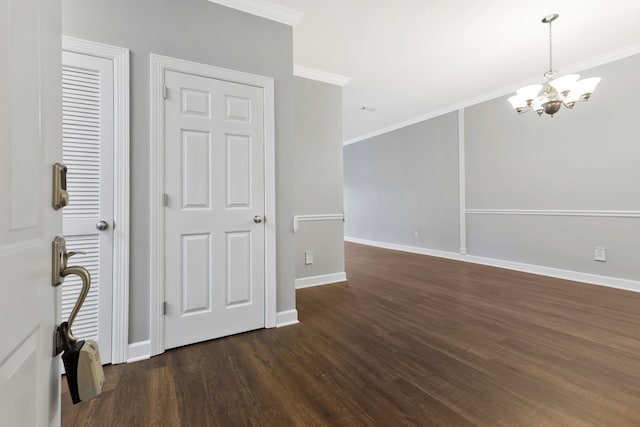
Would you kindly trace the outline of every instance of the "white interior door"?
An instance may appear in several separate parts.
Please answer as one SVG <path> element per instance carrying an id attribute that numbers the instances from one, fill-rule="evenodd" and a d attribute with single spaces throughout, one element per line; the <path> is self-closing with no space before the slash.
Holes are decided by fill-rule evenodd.
<path id="1" fill-rule="evenodd" d="M 265 228 L 263 218 L 265 206 L 263 89 L 189 74 L 167 71 L 165 75 L 167 94 L 165 105 L 165 187 L 167 195 L 165 213 L 165 264 L 166 286 L 165 347 L 169 348 L 265 327 L 264 280 L 265 269 L 264 246 Z"/>
<path id="2" fill-rule="evenodd" d="M 0 55 L 2 62 L 0 69 L 0 214 L 0 269 L 1 275 L 0 322 L 3 326 L 0 343 L 0 424 L 8 426 L 56 426 L 60 424 L 60 392 L 59 359 L 53 357 L 53 333 L 57 322 L 56 315 L 59 293 L 51 284 L 51 242 L 62 230 L 62 217 L 51 208 L 52 164 L 61 160 L 60 125 L 60 2 L 48 0 L 0 0 Z"/>
<path id="3" fill-rule="evenodd" d="M 67 186 L 70 201 L 63 211 L 63 231 L 68 250 L 86 252 L 73 258 L 73 264 L 83 265 L 91 273 L 92 283 L 90 291 L 73 324 L 73 334 L 80 339 L 93 339 L 99 343 L 102 363 L 111 363 L 112 287 L 113 257 L 113 92 L 113 63 L 109 59 L 65 51 L 62 55 L 62 110 L 63 132 L 63 160 L 68 169 Z M 68 318 L 83 285 L 79 277 L 70 276 L 62 284 L 62 319 Z"/>

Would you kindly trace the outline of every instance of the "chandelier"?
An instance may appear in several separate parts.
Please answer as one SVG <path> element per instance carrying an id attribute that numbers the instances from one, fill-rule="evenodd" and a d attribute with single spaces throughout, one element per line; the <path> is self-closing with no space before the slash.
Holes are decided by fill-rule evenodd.
<path id="1" fill-rule="evenodd" d="M 595 88 L 601 79 L 597 77 L 579 80 L 580 76 L 576 73 L 556 78 L 557 71 L 553 70 L 552 61 L 552 22 L 558 18 L 559 14 L 552 14 L 544 17 L 541 22 L 549 25 L 549 70 L 544 75 L 547 79 L 545 84 L 534 84 L 523 87 L 517 90 L 516 94 L 508 99 L 514 109 L 520 114 L 532 110 L 536 111 L 539 116 L 545 113 L 551 116 L 558 112 L 563 105 L 572 110 L 576 103 L 589 100 Z"/>

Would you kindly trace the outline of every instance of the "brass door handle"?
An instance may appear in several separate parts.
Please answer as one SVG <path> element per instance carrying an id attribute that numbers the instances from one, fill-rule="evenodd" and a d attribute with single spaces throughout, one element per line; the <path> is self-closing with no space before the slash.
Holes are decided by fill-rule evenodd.
<path id="1" fill-rule="evenodd" d="M 68 320 L 64 322 L 56 329 L 55 338 L 55 355 L 59 354 L 62 350 L 68 350 L 77 340 L 73 335 L 71 328 L 74 321 L 85 300 L 90 288 L 91 282 L 90 273 L 84 267 L 78 266 L 67 266 L 68 259 L 77 254 L 82 254 L 85 252 L 67 252 L 65 239 L 58 236 L 53 240 L 52 271 L 52 282 L 53 286 L 59 286 L 63 282 L 65 277 L 71 275 L 78 275 L 82 281 L 82 287 L 78 298 L 71 312 Z"/>
<path id="2" fill-rule="evenodd" d="M 91 281 L 90 273 L 84 267 L 78 266 L 70 266 L 72 267 L 67 267 L 61 272 L 61 276 L 65 277 L 69 275 L 78 275 L 82 281 L 82 287 L 78 298 L 69 316 L 69 319 L 60 326 L 65 325 L 63 328 L 66 339 L 66 345 L 70 346 L 78 340 L 73 336 L 71 328 L 73 323 L 89 292 Z"/>

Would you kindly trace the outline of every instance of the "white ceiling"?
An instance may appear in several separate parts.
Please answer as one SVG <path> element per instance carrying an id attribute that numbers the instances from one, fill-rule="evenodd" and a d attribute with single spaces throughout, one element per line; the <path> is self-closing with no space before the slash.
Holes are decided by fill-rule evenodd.
<path id="1" fill-rule="evenodd" d="M 640 0 L 485 0 L 268 0 L 278 5 L 304 13 L 304 17 L 294 29 L 294 64 L 350 77 L 343 91 L 344 141 L 349 142 L 440 112 L 448 111 L 480 99 L 503 94 L 516 89 L 524 82 L 542 82 L 548 66 L 548 26 L 540 22 L 545 15 L 557 13 L 561 16 L 553 25 L 554 67 L 563 74 L 619 57 L 640 52 Z M 376 111 L 368 112 L 360 110 L 362 106 L 375 107 Z"/>

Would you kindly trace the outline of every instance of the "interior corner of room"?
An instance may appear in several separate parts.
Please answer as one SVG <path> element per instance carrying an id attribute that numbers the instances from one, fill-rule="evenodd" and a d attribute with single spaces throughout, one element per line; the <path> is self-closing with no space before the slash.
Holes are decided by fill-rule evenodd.
<path id="1" fill-rule="evenodd" d="M 469 105 L 442 115 L 344 146 L 345 240 L 366 244 L 490 265 L 640 292 L 640 278 L 637 266 L 640 250 L 637 235 L 640 228 L 640 194 L 637 189 L 640 173 L 635 164 L 640 154 L 637 136 L 640 132 L 632 94 L 640 91 L 637 73 L 640 68 L 640 55 L 635 54 L 581 71 L 586 76 L 602 76 L 602 84 L 592 102 L 550 118 L 514 114 L 504 95 Z"/>

